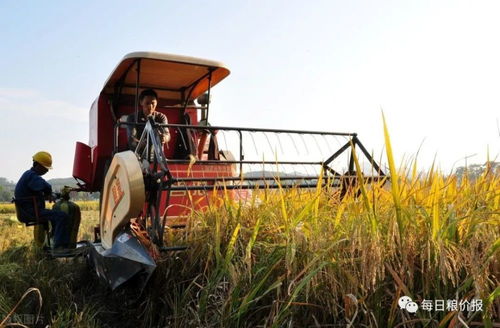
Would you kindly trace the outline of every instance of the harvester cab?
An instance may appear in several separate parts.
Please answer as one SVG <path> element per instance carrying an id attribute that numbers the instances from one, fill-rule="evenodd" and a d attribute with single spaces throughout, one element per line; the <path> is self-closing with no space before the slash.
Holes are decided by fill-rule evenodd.
<path id="1" fill-rule="evenodd" d="M 361 178 L 368 181 L 385 179 L 385 175 L 354 133 L 345 133 L 214 126 L 208 124 L 211 89 L 229 74 L 229 70 L 220 62 L 184 56 L 145 52 L 127 54 L 111 74 L 90 110 L 89 145 L 77 141 L 73 172 L 82 190 L 101 193 L 100 216 L 100 240 L 91 245 L 90 258 L 98 273 L 113 289 L 138 274 L 145 284 L 156 265 L 156 261 L 167 252 L 181 250 L 186 247 L 165 244 L 164 231 L 184 226 L 191 212 L 211 206 L 212 199 L 224 193 L 233 199 L 244 202 L 250 194 L 261 189 L 326 187 L 336 189 L 340 198 Z M 139 94 L 146 89 L 154 89 L 158 96 L 157 110 L 167 116 L 168 124 L 160 124 L 149 118 L 144 122 L 139 122 Z M 127 128 L 131 126 L 140 127 L 143 131 L 137 147 L 129 150 Z M 163 145 L 159 137 L 161 129 L 168 129 L 171 139 Z"/>

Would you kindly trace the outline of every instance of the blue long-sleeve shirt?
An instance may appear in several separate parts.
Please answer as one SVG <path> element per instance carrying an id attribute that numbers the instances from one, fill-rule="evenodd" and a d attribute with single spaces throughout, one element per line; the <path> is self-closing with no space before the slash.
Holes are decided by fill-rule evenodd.
<path id="1" fill-rule="evenodd" d="M 23 220 L 34 219 L 35 214 L 34 207 L 33 197 L 35 197 L 38 209 L 41 210 L 45 208 L 45 198 L 44 196 L 52 193 L 52 186 L 47 182 L 31 168 L 31 169 L 24 172 L 16 185 L 15 191 L 16 205 L 20 209 L 21 219 Z"/>

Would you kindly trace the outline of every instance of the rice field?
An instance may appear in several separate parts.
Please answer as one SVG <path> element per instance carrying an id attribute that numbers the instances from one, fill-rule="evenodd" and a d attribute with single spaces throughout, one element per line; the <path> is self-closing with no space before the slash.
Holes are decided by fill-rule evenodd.
<path id="1" fill-rule="evenodd" d="M 189 250 L 173 254 L 160 263 L 148 285 L 142 293 L 131 286 L 111 292 L 101 285 L 82 259 L 57 261 L 44 258 L 31 244 L 31 230 L 16 223 L 2 206 L 0 214 L 0 318 L 4 318 L 13 308 L 17 314 L 36 314 L 40 308 L 43 324 L 52 327 L 439 327 L 500 327 L 500 172 L 487 169 L 478 179 L 470 180 L 465 175 L 461 181 L 454 175 L 445 175 L 435 168 L 423 173 L 419 172 L 416 162 L 396 168 L 393 157 L 387 132 L 386 144 L 391 181 L 356 186 L 341 200 L 338 190 L 328 188 L 255 191 L 247 204 L 223 197 L 206 211 L 192 213 L 187 231 L 169 235 L 169 244 L 189 244 Z M 97 205 L 86 204 L 80 232 L 82 239 L 90 239 L 92 226 L 97 223 Z M 417 312 L 399 301 L 404 295 L 418 306 Z M 29 288 L 35 289 L 16 308 L 16 304 Z"/>
<path id="2" fill-rule="evenodd" d="M 90 211 L 97 210 L 99 209 L 99 205 L 97 201 L 78 201 L 77 203 L 82 211 Z M 0 215 L 5 215 L 9 214 L 14 215 L 15 213 L 15 208 L 13 203 L 0 203 Z M 50 204 L 48 204 L 47 207 L 50 208 Z"/>

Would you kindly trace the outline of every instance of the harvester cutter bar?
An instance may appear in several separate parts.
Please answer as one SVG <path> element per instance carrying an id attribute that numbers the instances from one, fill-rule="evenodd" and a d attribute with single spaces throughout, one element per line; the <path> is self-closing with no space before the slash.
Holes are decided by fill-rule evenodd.
<path id="1" fill-rule="evenodd" d="M 253 177 L 250 179 L 257 182 L 253 184 L 244 184 L 240 185 L 224 184 L 189 185 L 176 185 L 175 182 L 168 186 L 165 186 L 162 190 L 176 191 L 179 190 L 204 190 L 209 191 L 214 189 L 225 189 L 230 190 L 263 188 L 276 189 L 281 188 L 285 189 L 290 188 L 315 188 L 319 185 L 317 183 L 318 177 L 309 180 L 316 180 L 309 183 L 285 184 L 270 184 L 269 182 L 275 183 L 281 180 L 308 180 L 303 177 L 289 177 L 277 179 L 271 178 Z M 343 179 L 349 179 L 356 180 L 359 178 L 354 175 L 345 175 L 341 177 L 323 177 L 321 187 L 331 186 L 338 187 L 340 186 L 339 182 Z M 229 182 L 229 180 L 236 181 L 243 181 L 238 178 L 198 178 L 189 178 L 189 180 L 175 181 L 179 182 Z M 364 176 L 363 180 L 368 183 L 385 179 L 387 177 L 377 176 Z M 242 180 L 245 182 L 251 178 Z"/>
<path id="2" fill-rule="evenodd" d="M 205 177 L 195 178 L 197 177 L 189 178 L 174 178 L 175 183 L 182 182 L 205 181 L 209 182 L 240 181 L 276 181 L 299 180 L 315 180 L 319 179 L 319 176 L 297 176 L 275 177 L 270 176 L 264 177 L 246 177 L 242 178 L 229 176 L 223 177 Z M 323 176 L 323 179 L 328 179 L 328 176 Z M 340 178 L 339 176 L 334 178 Z"/>
<path id="3" fill-rule="evenodd" d="M 168 252 L 171 251 L 182 251 L 187 249 L 189 247 L 187 246 L 172 246 L 166 247 L 168 246 L 162 246 L 164 247 L 160 247 L 160 251 Z"/>

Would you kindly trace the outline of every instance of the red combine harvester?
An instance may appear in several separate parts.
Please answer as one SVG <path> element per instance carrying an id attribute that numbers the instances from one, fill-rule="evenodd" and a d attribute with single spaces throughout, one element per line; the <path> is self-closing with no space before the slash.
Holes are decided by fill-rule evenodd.
<path id="1" fill-rule="evenodd" d="M 339 189 L 341 197 L 357 179 L 353 154 L 364 159 L 364 179 L 370 181 L 384 179 L 384 174 L 354 133 L 343 133 L 211 126 L 208 122 L 211 89 L 229 74 L 229 70 L 220 62 L 176 55 L 146 52 L 138 52 L 126 55 L 111 74 L 90 110 L 89 145 L 77 141 L 73 171 L 82 191 L 101 192 L 100 223 L 95 242 L 90 245 L 89 256 L 98 273 L 113 289 L 137 275 L 145 284 L 156 266 L 156 260 L 165 252 L 181 250 L 186 246 L 165 245 L 164 234 L 166 230 L 182 227 L 192 210 L 202 210 L 210 205 L 213 195 L 225 192 L 234 199 L 244 201 L 251 192 L 263 188 L 315 188 L 319 182 L 323 187 L 329 185 Z M 157 110 L 167 116 L 168 124 L 161 125 L 148 118 L 145 124 L 138 121 L 140 91 L 153 88 L 158 94 Z M 130 126 L 142 126 L 144 130 L 136 149 L 129 149 L 126 128 Z M 159 132 L 169 128 L 171 140 L 162 145 Z"/>

